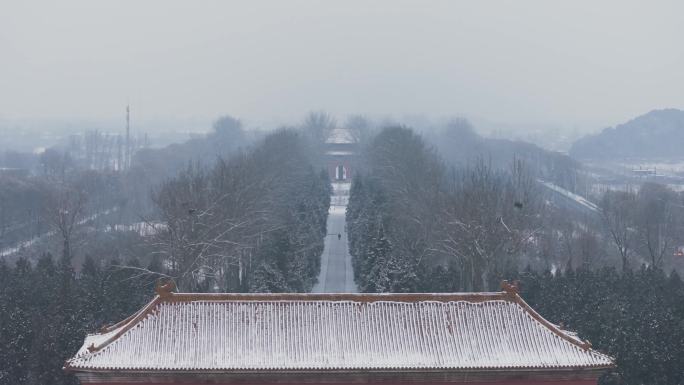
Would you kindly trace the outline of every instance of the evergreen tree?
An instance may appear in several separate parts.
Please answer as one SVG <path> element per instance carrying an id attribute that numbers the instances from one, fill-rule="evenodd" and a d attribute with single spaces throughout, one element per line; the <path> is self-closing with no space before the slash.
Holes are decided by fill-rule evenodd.
<path id="1" fill-rule="evenodd" d="M 4 259 L 0 259 L 0 362 L 7 363 L 0 366 L 0 384 L 7 384 L 10 377 L 10 367 L 9 367 L 11 355 L 10 348 L 10 342 L 12 334 L 11 328 L 15 327 L 11 323 L 10 312 L 10 299 L 9 294 L 10 290 L 9 286 L 12 280 L 13 273 L 7 264 Z"/>
<path id="2" fill-rule="evenodd" d="M 80 347 L 85 336 L 85 331 L 80 321 L 77 297 L 78 295 L 78 289 L 74 270 L 71 263 L 71 257 L 67 254 L 60 259 L 57 272 L 58 286 L 56 291 L 57 297 L 53 303 L 55 315 L 56 350 L 57 354 L 53 354 L 54 366 L 57 370 L 54 373 L 53 379 L 61 379 L 61 383 L 66 384 L 75 384 L 76 380 L 71 376 L 65 375 L 60 367 L 69 356 Z"/>
<path id="3" fill-rule="evenodd" d="M 3 384 L 24 384 L 29 382 L 29 367 L 30 350 L 37 327 L 33 323 L 33 311 L 31 304 L 33 277 L 31 264 L 28 260 L 22 257 L 16 263 L 7 286 L 7 300 L 8 322 L 3 334 L 5 334 L 6 360 L 4 365 L 6 373 Z"/>
<path id="4" fill-rule="evenodd" d="M 55 305 L 58 299 L 59 279 L 57 269 L 50 254 L 46 253 L 41 256 L 33 272 L 34 290 L 31 296 L 33 304 L 33 324 L 35 328 L 35 334 L 32 339 L 29 362 L 30 367 L 29 374 L 29 384 L 46 384 L 55 379 L 63 377 L 59 366 L 60 355 L 54 353 L 61 351 L 58 344 L 59 330 L 62 325 L 55 324 L 59 319 L 58 309 Z"/>
<path id="5" fill-rule="evenodd" d="M 396 262 L 391 256 L 392 249 L 389 241 L 384 234 L 384 230 L 380 224 L 375 224 L 375 236 L 369 240 L 370 243 L 366 252 L 367 257 L 363 260 L 362 271 L 368 271 L 362 278 L 362 286 L 359 288 L 364 292 L 387 292 L 391 291 L 392 283 L 392 278 L 397 268 Z"/>
<path id="6" fill-rule="evenodd" d="M 91 256 L 87 255 L 82 266 L 79 277 L 78 294 L 77 301 L 78 299 L 80 310 L 81 322 L 87 330 L 97 330 L 103 326 L 105 322 L 104 308 L 105 299 L 103 289 L 104 276 L 99 265 Z"/>

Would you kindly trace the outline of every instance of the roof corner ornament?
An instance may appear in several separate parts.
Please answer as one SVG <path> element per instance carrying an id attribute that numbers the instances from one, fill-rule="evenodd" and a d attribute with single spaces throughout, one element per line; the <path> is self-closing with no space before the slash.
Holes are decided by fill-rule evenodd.
<path id="1" fill-rule="evenodd" d="M 158 279 L 155 285 L 155 291 L 159 297 L 163 298 L 167 298 L 171 296 L 173 291 L 176 287 L 174 281 L 170 279 L 162 280 L 164 279 Z"/>
<path id="2" fill-rule="evenodd" d="M 506 293 L 514 296 L 519 294 L 519 281 L 513 281 L 503 280 L 501 284 L 501 289 Z"/>

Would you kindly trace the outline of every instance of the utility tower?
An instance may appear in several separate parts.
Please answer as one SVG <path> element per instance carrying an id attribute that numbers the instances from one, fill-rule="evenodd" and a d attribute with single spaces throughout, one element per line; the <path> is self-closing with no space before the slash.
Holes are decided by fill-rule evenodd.
<path id="1" fill-rule="evenodd" d="M 130 109 L 128 104 L 126 107 L 126 134 L 125 153 L 124 168 L 126 169 L 130 168 L 131 158 L 130 134 Z"/>

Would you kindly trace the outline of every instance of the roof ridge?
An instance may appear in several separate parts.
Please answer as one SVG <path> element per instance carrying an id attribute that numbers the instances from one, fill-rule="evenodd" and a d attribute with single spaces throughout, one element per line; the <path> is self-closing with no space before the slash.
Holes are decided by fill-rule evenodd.
<path id="1" fill-rule="evenodd" d="M 163 297 L 164 302 L 180 302 L 205 300 L 214 301 L 250 301 L 259 302 L 282 301 L 336 301 L 369 302 L 394 301 L 407 302 L 423 302 L 427 301 L 442 302 L 464 301 L 481 302 L 495 300 L 502 300 L 513 301 L 512 296 L 507 292 L 461 293 L 171 293 Z"/>
<path id="2" fill-rule="evenodd" d="M 113 327 L 120 325 L 118 331 L 97 345 L 94 343 L 86 347 L 87 353 L 84 354 L 91 354 L 100 351 L 115 341 L 125 333 L 147 317 L 162 301 L 162 296 L 157 295 L 145 306 L 142 309 L 118 323 L 109 328 L 106 332 L 96 333 L 100 335 L 108 333 L 117 329 Z M 70 368 L 70 362 L 81 357 L 83 355 L 78 355 L 66 361 L 65 368 Z"/>
<path id="3" fill-rule="evenodd" d="M 612 357 L 594 350 L 590 341 L 586 340 L 582 340 L 578 337 L 572 337 L 563 329 L 557 325 L 547 320 L 536 311 L 517 293 L 515 296 L 515 302 L 522 307 L 525 312 L 529 314 L 532 318 L 538 322 L 544 327 L 550 330 L 550 331 L 564 340 L 580 348 L 585 351 L 602 356 L 612 361 L 615 361 Z"/>
<path id="4" fill-rule="evenodd" d="M 159 279 L 155 284 L 155 291 L 158 297 L 163 299 L 172 294 L 176 287 L 174 282 L 171 280 L 169 280 L 164 283 Z M 108 326 L 104 325 L 100 330 L 100 334 L 108 333 L 121 327 L 126 324 L 133 319 L 137 315 L 145 310 L 147 305 L 136 312 L 127 317 L 123 320 Z"/>

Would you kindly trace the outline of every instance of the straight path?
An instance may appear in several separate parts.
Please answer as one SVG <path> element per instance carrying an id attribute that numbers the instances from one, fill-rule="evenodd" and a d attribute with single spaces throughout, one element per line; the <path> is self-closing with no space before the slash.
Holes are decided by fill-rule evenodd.
<path id="1" fill-rule="evenodd" d="M 29 248 L 39 241 L 53 236 L 58 233 L 54 230 L 50 230 L 31 239 L 26 240 L 18 243 L 12 247 L 4 248 L 0 248 L 0 258 L 9 256 L 18 252 L 25 248 Z M 115 207 L 94 214 L 80 220 L 75 225 L 82 225 L 95 220 L 96 219 L 101 216 L 104 216 L 117 211 L 119 208 L 115 206 Z"/>
<path id="2" fill-rule="evenodd" d="M 565 204 L 571 209 L 580 211 L 588 214 L 595 219 L 601 220 L 602 211 L 600 207 L 586 198 L 577 194 L 571 192 L 553 183 L 538 179 L 537 181 L 544 187 L 552 192 L 552 196 L 555 200 L 559 204 Z"/>
<path id="3" fill-rule="evenodd" d="M 325 239 L 323 252 L 321 256 L 321 271 L 319 275 L 318 282 L 314 287 L 312 291 L 315 293 L 331 293 L 358 292 L 354 281 L 353 272 L 348 246 L 347 234 L 345 230 L 346 218 L 346 206 L 348 199 L 349 184 L 333 184 L 334 192 L 331 200 L 331 204 L 327 221 L 327 235 Z"/>

